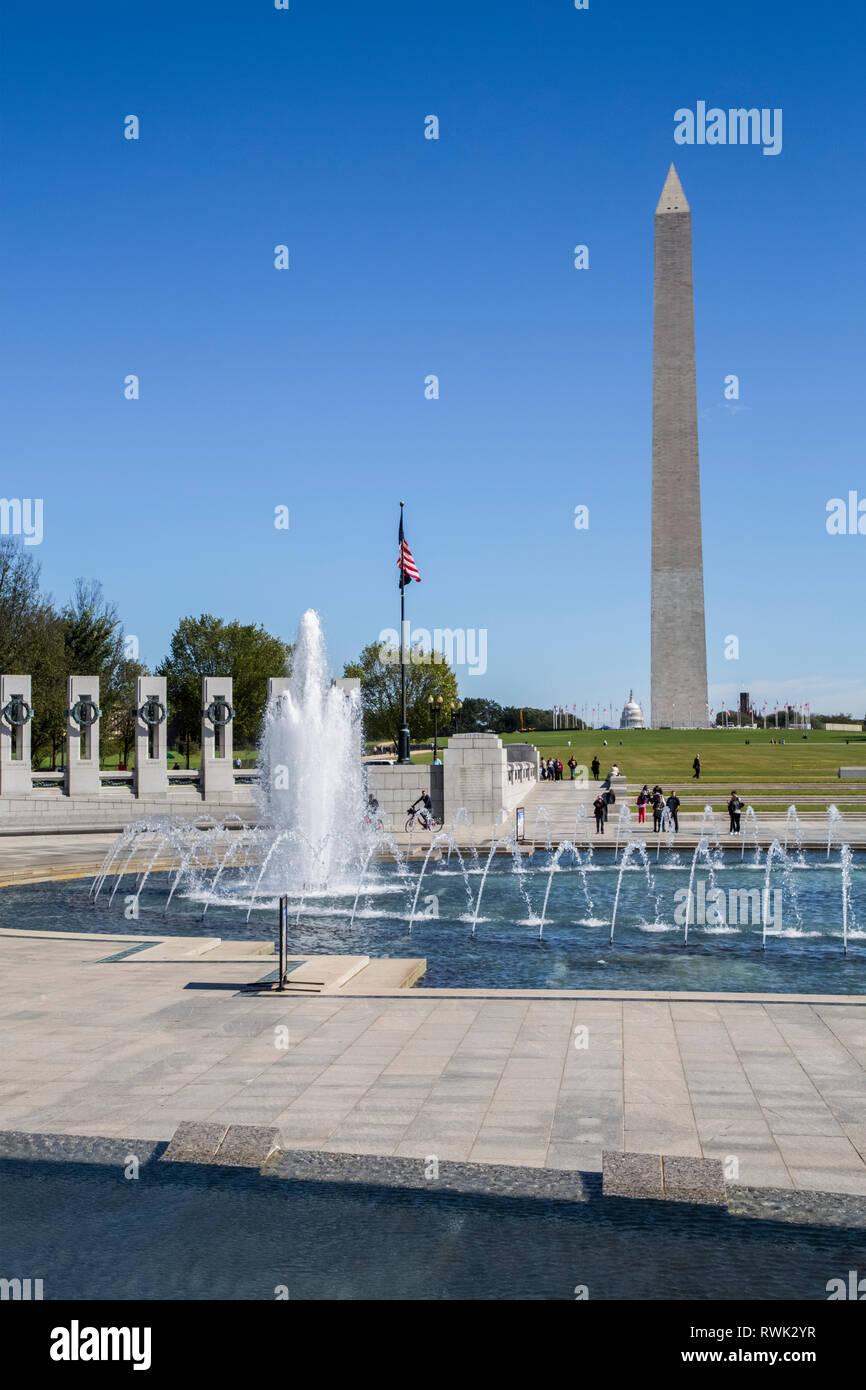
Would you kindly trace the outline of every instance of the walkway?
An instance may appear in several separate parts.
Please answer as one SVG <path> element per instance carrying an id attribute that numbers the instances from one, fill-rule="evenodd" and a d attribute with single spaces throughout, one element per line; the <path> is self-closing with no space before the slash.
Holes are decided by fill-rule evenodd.
<path id="1" fill-rule="evenodd" d="M 284 1147 L 597 1170 L 603 1148 L 724 1158 L 732 1182 L 866 1194 L 866 1001 L 743 1002 L 727 997 L 611 998 L 408 990 L 370 997 L 340 993 L 291 998 L 241 995 L 238 985 L 262 976 L 262 962 L 186 959 L 176 962 L 105 959 L 122 953 L 116 941 L 2 935 L 0 1129 L 167 1140 L 180 1121 L 198 1119 L 279 1127 Z"/>

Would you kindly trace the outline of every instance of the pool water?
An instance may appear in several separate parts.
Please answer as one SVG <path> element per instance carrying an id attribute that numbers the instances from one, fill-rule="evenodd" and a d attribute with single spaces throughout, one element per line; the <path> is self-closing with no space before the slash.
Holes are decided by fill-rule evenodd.
<path id="1" fill-rule="evenodd" d="M 734 854 L 716 853 L 713 866 L 698 865 L 693 882 L 694 897 L 686 904 L 691 856 L 650 858 L 646 870 L 633 859 L 625 869 L 599 854 L 585 871 L 565 861 L 551 871 L 549 856 L 536 855 L 524 872 L 515 872 L 510 858 L 493 860 L 478 904 L 484 864 L 468 865 L 465 877 L 457 860 L 431 862 L 418 889 L 419 866 L 380 865 L 359 891 L 339 897 L 319 895 L 289 905 L 289 948 L 291 955 L 335 954 L 426 957 L 428 970 L 419 987 L 563 989 L 743 991 L 854 994 L 866 989 L 866 855 L 854 854 L 846 897 L 848 954 L 843 954 L 843 893 L 839 855 L 808 854 L 785 872 L 774 864 L 765 914 L 761 910 L 766 868 Z M 94 904 L 84 882 L 28 885 L 0 890 L 0 926 L 93 932 L 204 935 L 274 940 L 278 908 L 273 895 L 262 894 L 247 919 L 250 885 L 225 877 L 226 894 L 209 899 L 207 885 L 192 883 L 176 893 L 166 914 L 167 874 L 151 874 L 140 896 L 138 920 L 125 917 L 125 902 L 136 892 L 136 878 L 128 874 L 109 903 L 112 880 Z M 615 901 L 616 917 L 613 945 L 610 940 Z"/>
<path id="2" fill-rule="evenodd" d="M 44 1299 L 272 1300 L 280 1292 L 292 1300 L 574 1299 L 579 1288 L 591 1299 L 685 1299 L 826 1300 L 828 1280 L 866 1268 L 866 1230 L 733 1215 L 724 1209 L 593 1197 L 586 1201 L 493 1197 L 332 1182 L 283 1180 L 239 1170 L 147 1162 L 135 1180 L 125 1179 L 123 1165 L 9 1159 L 0 1161 L 0 1196 L 3 1206 L 0 1253 L 3 1269 L 43 1279 Z"/>

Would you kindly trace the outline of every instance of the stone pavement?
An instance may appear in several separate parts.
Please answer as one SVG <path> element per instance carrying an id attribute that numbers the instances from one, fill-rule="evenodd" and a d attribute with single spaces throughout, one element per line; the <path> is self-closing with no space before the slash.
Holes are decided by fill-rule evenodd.
<path id="1" fill-rule="evenodd" d="M 117 941 L 0 936 L 4 988 L 0 1000 L 0 1129 L 167 1140 L 183 1119 L 277 1126 L 285 1148 L 598 1170 L 603 1149 L 714 1157 L 727 1160 L 729 1180 L 747 1184 L 866 1194 L 866 1001 L 742 1002 L 707 996 L 700 1000 L 497 995 L 409 990 L 380 997 L 329 995 L 287 998 L 238 994 L 238 985 L 261 976 L 261 964 L 234 961 L 108 962 Z"/>
<path id="2" fill-rule="evenodd" d="M 610 808 L 605 837 L 596 835 L 592 805 L 602 784 L 592 781 L 582 784 L 567 777 L 562 782 L 537 781 L 521 800 L 525 813 L 525 839 L 542 848 L 548 833 L 554 845 L 568 838 L 583 849 L 588 838 L 594 849 L 611 849 L 623 805 L 631 812 L 630 832 L 623 831 L 623 838 L 642 838 L 654 851 L 658 837 L 652 830 L 652 812 L 648 811 L 648 824 L 638 825 L 636 800 L 641 784 L 628 782 L 626 789 L 617 788 L 617 802 Z M 862 792 L 849 799 L 844 782 L 821 788 L 813 785 L 749 788 L 740 783 L 739 792 L 746 805 L 754 803 L 759 843 L 766 848 L 775 838 L 784 844 L 788 834 L 793 842 L 794 831 L 786 825 L 786 811 L 775 808 L 796 803 L 800 820 L 803 845 L 814 849 L 827 847 L 827 806 L 836 803 L 857 808 L 844 811 L 843 826 L 834 832 L 833 851 L 837 857 L 841 840 L 856 848 L 866 847 L 866 799 Z M 730 784 L 690 783 L 678 784 L 677 791 L 682 803 L 679 815 L 680 832 L 675 836 L 676 848 L 693 848 L 702 834 L 703 808 L 707 803 L 715 807 L 715 824 L 720 844 L 726 849 L 739 848 L 742 840 L 727 836 L 729 820 L 725 809 L 731 790 Z M 747 855 L 754 842 L 754 831 L 742 816 Z M 515 823 L 512 815 L 507 826 L 501 826 L 498 833 L 509 832 Z M 662 855 L 667 844 L 667 835 L 662 835 Z M 586 817 L 578 818 L 578 808 L 582 806 Z"/>

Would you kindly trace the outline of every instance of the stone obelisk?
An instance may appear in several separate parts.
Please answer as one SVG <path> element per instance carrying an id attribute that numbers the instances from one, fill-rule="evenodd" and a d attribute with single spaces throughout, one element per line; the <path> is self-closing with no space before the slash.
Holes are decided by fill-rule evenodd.
<path id="1" fill-rule="evenodd" d="M 672 163 L 655 214 L 652 469 L 651 712 L 652 727 L 707 727 L 708 709 L 696 388 L 691 228 L 691 211 Z"/>

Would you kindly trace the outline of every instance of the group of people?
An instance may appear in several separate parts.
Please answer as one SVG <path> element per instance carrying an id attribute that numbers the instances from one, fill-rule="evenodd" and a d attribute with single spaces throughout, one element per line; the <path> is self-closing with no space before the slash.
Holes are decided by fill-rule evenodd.
<path id="1" fill-rule="evenodd" d="M 678 813 L 681 803 L 677 794 L 673 789 L 666 798 L 660 784 L 655 784 L 651 791 L 645 783 L 637 795 L 638 825 L 646 824 L 647 807 L 652 809 L 654 833 L 660 833 L 667 812 L 667 827 L 679 832 Z M 593 804 L 597 833 L 603 834 L 608 815 L 609 806 L 615 802 L 616 797 L 609 777 L 602 786 Z M 729 816 L 729 835 L 741 834 L 741 815 L 745 805 L 733 789 L 727 805 Z M 611 772 L 611 777 L 617 775 L 618 769 Z"/>
<path id="2" fill-rule="evenodd" d="M 564 766 L 561 760 L 551 758 L 545 759 L 541 757 L 539 765 L 539 775 L 542 780 L 555 781 L 563 780 Z M 570 770 L 570 780 L 574 780 L 578 763 L 572 754 L 566 765 Z"/>
<path id="3" fill-rule="evenodd" d="M 678 832 L 678 812 L 681 802 L 674 790 L 666 799 L 662 787 L 657 783 L 650 792 L 648 784 L 644 784 L 637 796 L 638 824 L 645 824 L 647 807 L 651 807 L 653 815 L 653 831 L 660 831 L 665 810 L 669 813 L 669 824 Z M 593 804 L 593 809 L 596 822 L 596 833 L 604 833 L 604 824 L 608 817 L 609 806 L 616 801 L 615 793 L 610 785 L 611 777 L 618 775 L 618 767 L 605 782 Z"/>

